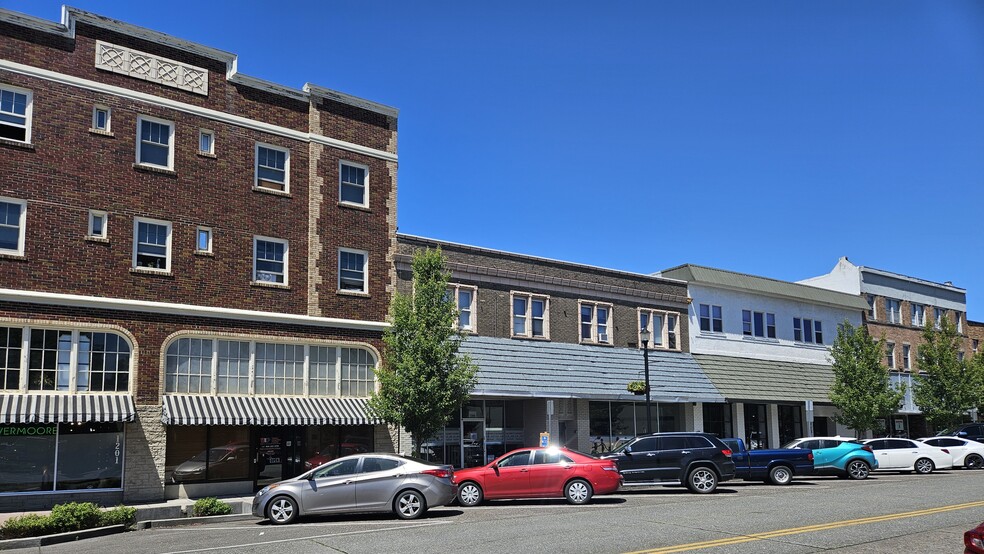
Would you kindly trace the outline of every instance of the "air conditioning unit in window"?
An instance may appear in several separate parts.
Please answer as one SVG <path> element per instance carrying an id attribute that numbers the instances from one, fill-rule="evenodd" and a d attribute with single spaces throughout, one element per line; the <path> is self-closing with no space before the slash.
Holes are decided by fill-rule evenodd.
<path id="1" fill-rule="evenodd" d="M 608 341 L 608 334 L 606 333 L 599 333 L 598 338 L 599 342 L 603 342 L 607 343 Z"/>

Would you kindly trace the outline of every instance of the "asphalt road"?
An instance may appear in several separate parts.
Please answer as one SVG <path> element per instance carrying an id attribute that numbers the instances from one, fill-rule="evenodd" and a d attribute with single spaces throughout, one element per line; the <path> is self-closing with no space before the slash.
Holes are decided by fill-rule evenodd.
<path id="1" fill-rule="evenodd" d="M 984 521 L 984 471 L 953 470 L 924 476 L 878 472 L 866 481 L 856 482 L 824 477 L 797 480 L 788 487 L 777 487 L 738 481 L 724 483 L 715 495 L 697 496 L 678 488 L 632 489 L 613 496 L 596 497 L 591 505 L 576 507 L 557 501 L 498 501 L 467 509 L 455 506 L 432 509 L 422 520 L 405 522 L 388 515 L 310 517 L 286 528 L 258 521 L 153 529 L 42 548 L 43 553 L 80 553 L 283 552 L 336 552 L 378 554 L 392 552 L 590 552 L 687 552 L 730 553 L 879 552 L 962 553 L 962 532 Z"/>

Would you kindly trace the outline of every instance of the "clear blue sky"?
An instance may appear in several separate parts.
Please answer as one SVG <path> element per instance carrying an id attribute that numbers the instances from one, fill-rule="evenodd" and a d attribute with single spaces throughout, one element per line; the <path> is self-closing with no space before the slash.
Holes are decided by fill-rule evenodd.
<path id="1" fill-rule="evenodd" d="M 754 2 L 431 2 L 317 1 L 239 2 L 174 0 L 159 2 L 75 0 L 74 6 L 236 53 L 242 72 L 298 88 L 308 81 L 400 108 L 399 229 L 404 233 L 646 273 L 688 262 L 794 281 L 827 272 L 843 254 L 857 263 L 967 288 L 970 319 L 984 320 L 984 255 L 979 224 L 984 192 L 984 1 L 837 0 Z M 57 21 L 61 3 L 47 0 L 0 0 L 0 6 Z"/>

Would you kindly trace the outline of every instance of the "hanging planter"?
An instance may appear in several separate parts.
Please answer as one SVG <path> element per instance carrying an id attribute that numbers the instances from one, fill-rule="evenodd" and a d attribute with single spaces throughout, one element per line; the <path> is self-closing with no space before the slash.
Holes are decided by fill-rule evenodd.
<path id="1" fill-rule="evenodd" d="M 644 381 L 633 381 L 628 383 L 626 388 L 628 392 L 638 395 L 644 394 L 649 391 Z"/>

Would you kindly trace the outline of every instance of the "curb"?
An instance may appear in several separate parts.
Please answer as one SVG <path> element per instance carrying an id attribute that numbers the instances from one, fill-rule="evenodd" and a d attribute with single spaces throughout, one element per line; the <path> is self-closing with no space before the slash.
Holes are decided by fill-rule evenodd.
<path id="1" fill-rule="evenodd" d="M 211 522 L 232 522 L 254 520 L 261 519 L 249 513 L 244 514 L 233 514 L 217 516 L 185 517 L 168 519 L 150 520 L 139 522 L 133 525 L 132 529 L 136 530 L 140 530 L 152 528 L 169 528 L 201 524 Z"/>
<path id="2" fill-rule="evenodd" d="M 116 534 L 126 531 L 126 525 L 114 525 L 109 526 L 44 536 L 36 537 L 14 539 L 0 540 L 0 550 L 6 550 L 24 548 L 39 548 L 43 546 L 75 541 L 81 539 L 92 538 Z"/>

